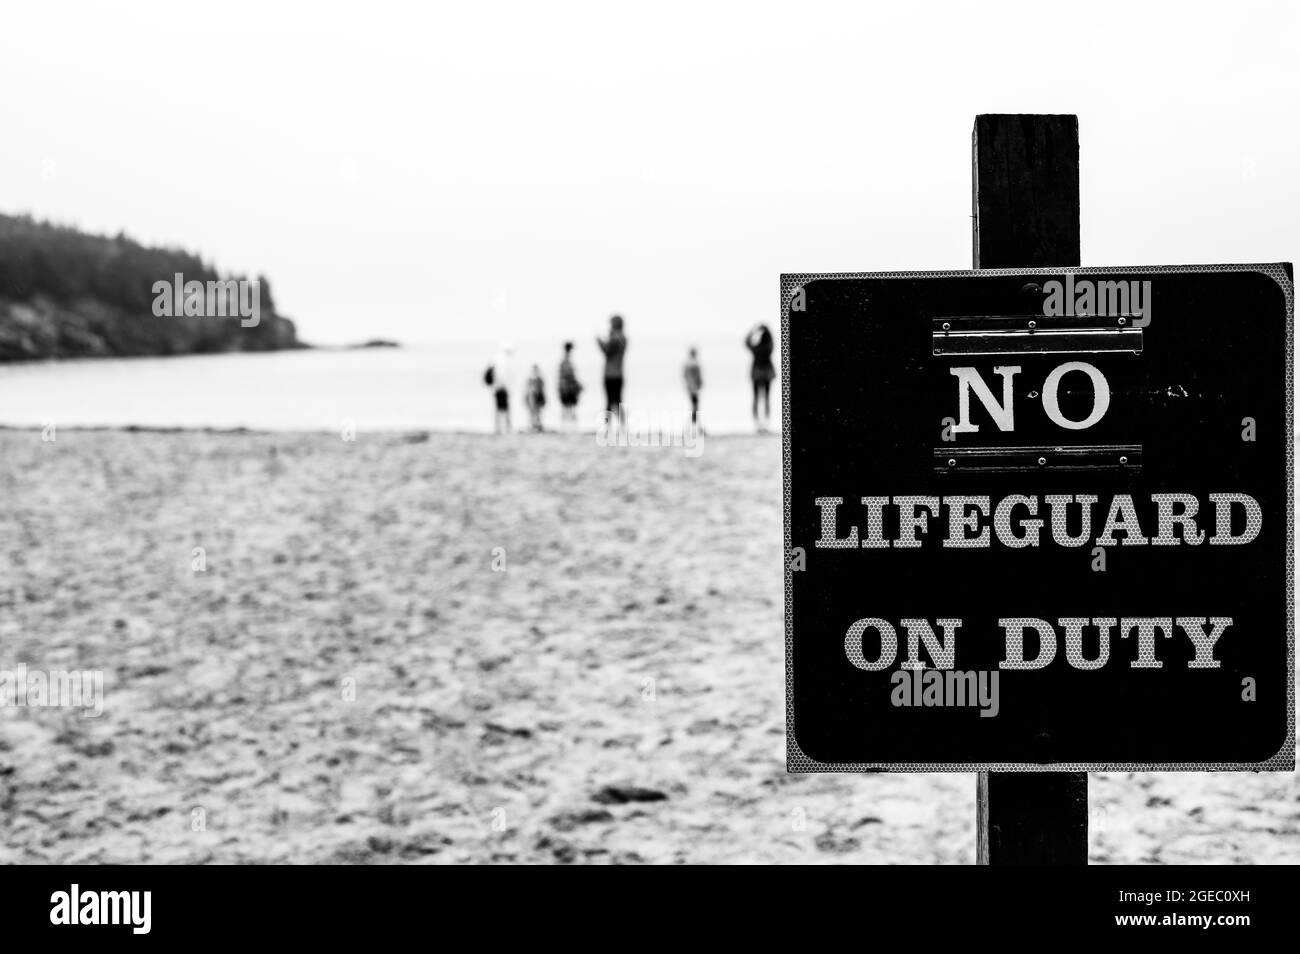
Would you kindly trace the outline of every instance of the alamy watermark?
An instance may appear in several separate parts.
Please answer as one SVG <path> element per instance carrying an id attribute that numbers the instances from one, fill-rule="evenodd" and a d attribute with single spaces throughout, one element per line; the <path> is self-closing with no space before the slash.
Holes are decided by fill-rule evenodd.
<path id="1" fill-rule="evenodd" d="M 205 317 L 209 318 L 240 317 L 242 328 L 256 327 L 260 321 L 260 283 L 255 280 L 234 279 L 201 281 L 195 280 L 185 281 L 182 273 L 175 273 L 172 281 L 162 280 L 153 283 L 152 290 L 154 294 L 153 314 L 158 317 Z"/>
<path id="2" fill-rule="evenodd" d="M 1141 329 L 1150 324 L 1152 316 L 1151 280 L 1108 281 L 1076 280 L 1074 274 L 1066 272 L 1064 282 L 1053 280 L 1045 282 L 1042 287 L 1044 298 L 1042 308 L 1044 316 L 1051 317 L 1097 316 L 1124 318 L 1131 327 Z"/>
<path id="3" fill-rule="evenodd" d="M 699 425 L 684 414 L 628 409 L 620 405 L 617 412 L 604 411 L 596 429 L 596 443 L 602 447 L 681 447 L 686 458 L 698 458 L 703 454 L 704 435 Z"/>
<path id="4" fill-rule="evenodd" d="M 980 717 L 996 717 L 1000 709 L 999 694 L 999 671 L 980 671 L 942 670 L 919 668 L 902 668 L 891 675 L 891 704 L 896 707 L 978 707 Z"/>
<path id="5" fill-rule="evenodd" d="M 133 933 L 139 935 L 151 933 L 151 891 L 128 890 L 114 891 L 81 890 L 79 883 L 71 883 L 69 891 L 56 891 L 50 895 L 51 908 L 49 919 L 52 925 L 122 925 L 131 927 Z"/>
<path id="6" fill-rule="evenodd" d="M 0 707 L 31 708 L 81 708 L 83 718 L 97 718 L 103 713 L 103 670 L 76 671 L 31 669 L 25 664 L 20 664 L 13 670 L 0 670 Z"/>

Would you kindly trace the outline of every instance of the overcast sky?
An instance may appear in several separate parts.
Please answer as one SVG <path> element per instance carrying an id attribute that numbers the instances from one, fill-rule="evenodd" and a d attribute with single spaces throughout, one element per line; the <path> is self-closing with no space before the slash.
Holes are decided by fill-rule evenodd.
<path id="1" fill-rule="evenodd" d="M 1294 260 L 1300 215 L 1296 4 L 1080 4 L 1070 16 L 1046 4 L 782 4 L 352 3 L 6 3 L 0 16 L 4 52 L 0 59 L 0 208 L 194 250 L 224 269 L 265 273 L 305 339 L 326 344 L 385 335 L 409 341 L 462 337 L 588 336 L 619 310 L 633 335 L 739 334 L 759 319 L 776 323 L 779 272 L 970 267 L 970 131 L 977 112 L 1077 112 L 1081 123 L 1083 264 L 1087 265 Z"/>

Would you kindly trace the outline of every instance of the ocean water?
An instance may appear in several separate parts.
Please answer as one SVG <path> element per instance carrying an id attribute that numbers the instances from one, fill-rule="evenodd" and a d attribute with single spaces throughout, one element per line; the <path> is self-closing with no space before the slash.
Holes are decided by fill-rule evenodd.
<path id="1" fill-rule="evenodd" d="M 491 431 L 493 414 L 492 393 L 481 379 L 496 352 L 496 342 L 483 340 L 384 348 L 149 358 L 94 359 L 0 365 L 0 424 L 15 426 L 111 426 L 247 428 L 262 430 L 337 430 L 350 420 L 358 430 L 422 430 Z M 712 434 L 752 431 L 749 355 L 742 344 L 744 331 L 730 338 L 696 339 L 704 376 L 700 423 Z M 689 403 L 682 379 L 685 341 L 632 337 L 625 361 L 624 406 L 631 411 L 689 419 Z M 555 376 L 562 350 L 556 340 L 517 342 L 515 371 L 521 384 L 533 362 L 540 366 L 549 398 L 542 419 L 548 430 L 560 425 Z M 602 360 L 594 342 L 575 347 L 575 366 L 585 389 L 578 409 L 581 428 L 594 429 L 603 409 Z M 780 425 L 780 380 L 772 384 L 772 428 Z M 526 425 L 527 413 L 512 394 L 512 422 L 517 429 Z"/>

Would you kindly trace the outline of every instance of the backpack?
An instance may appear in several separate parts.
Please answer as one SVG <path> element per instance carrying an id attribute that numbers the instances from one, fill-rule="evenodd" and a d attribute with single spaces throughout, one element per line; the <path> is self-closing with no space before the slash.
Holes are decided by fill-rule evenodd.
<path id="1" fill-rule="evenodd" d="M 490 386 L 494 384 L 494 370 L 493 366 L 488 366 L 484 374 L 484 384 Z"/>

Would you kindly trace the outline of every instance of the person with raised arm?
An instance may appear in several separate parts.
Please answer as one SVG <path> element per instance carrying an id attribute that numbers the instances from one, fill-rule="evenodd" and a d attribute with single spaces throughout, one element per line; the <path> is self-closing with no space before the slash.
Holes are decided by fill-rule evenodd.
<path id="1" fill-rule="evenodd" d="M 622 401 L 622 395 L 624 383 L 623 360 L 627 345 L 627 340 L 623 332 L 624 323 L 621 316 L 615 315 L 610 318 L 610 330 L 607 339 L 596 338 L 597 343 L 605 358 L 604 377 L 604 384 L 606 396 L 606 430 L 612 425 L 621 431 L 626 423 Z"/>
<path id="2" fill-rule="evenodd" d="M 770 416 L 770 386 L 776 375 L 772 359 L 774 340 L 770 329 L 764 324 L 759 323 L 746 336 L 745 343 L 752 356 L 751 377 L 753 397 L 752 412 L 757 432 L 764 433 L 768 431 Z M 762 416 L 759 409 L 760 398 L 762 403 Z"/>

